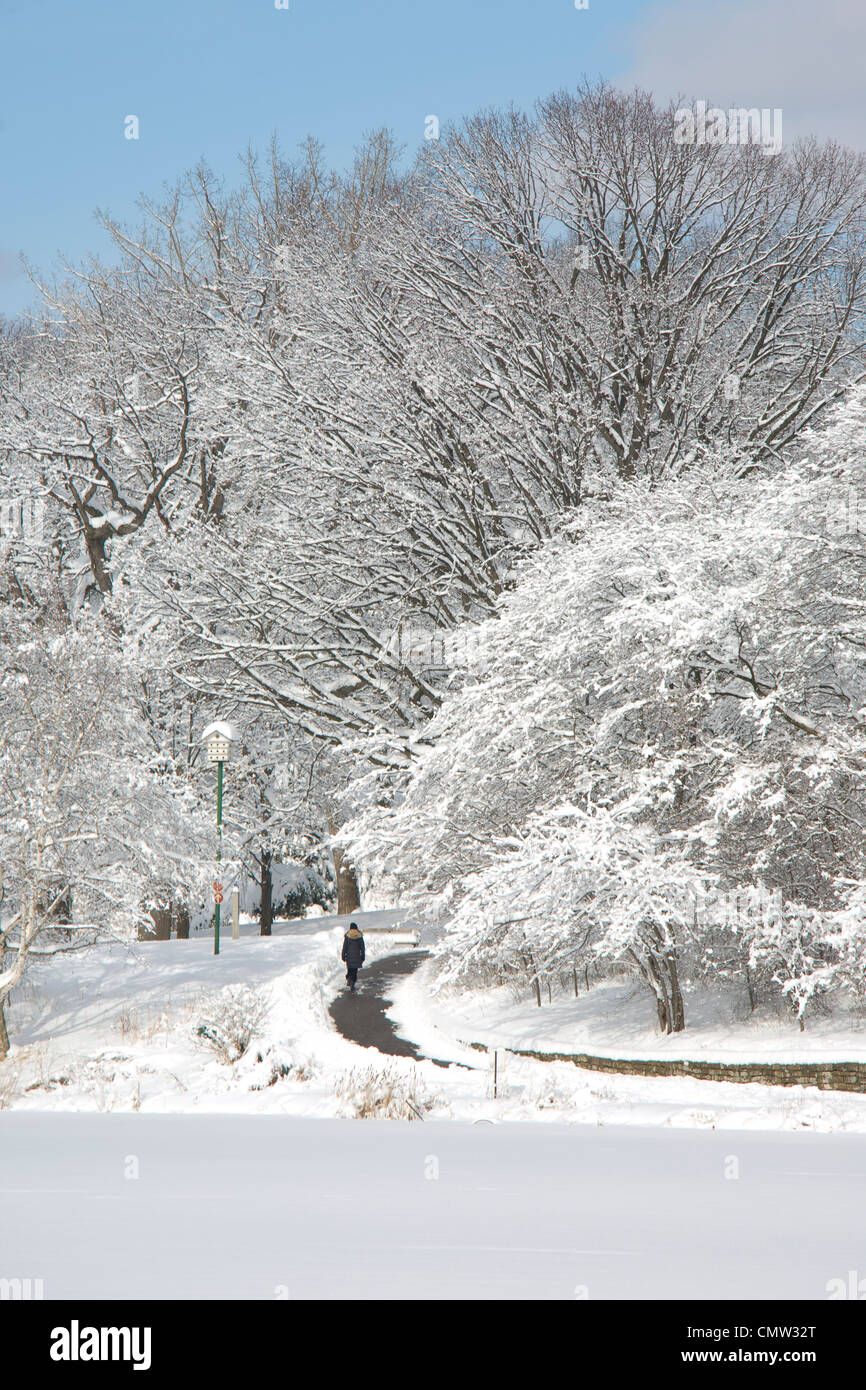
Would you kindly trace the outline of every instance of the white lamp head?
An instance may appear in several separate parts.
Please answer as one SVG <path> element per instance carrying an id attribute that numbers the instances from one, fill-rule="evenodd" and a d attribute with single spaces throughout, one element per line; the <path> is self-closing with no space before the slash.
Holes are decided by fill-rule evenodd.
<path id="1" fill-rule="evenodd" d="M 208 761 L 212 763 L 226 762 L 230 761 L 232 748 L 237 739 L 237 733 L 230 725 L 222 721 L 215 721 L 204 730 L 201 737 L 201 741 L 204 745 L 207 753 Z"/>

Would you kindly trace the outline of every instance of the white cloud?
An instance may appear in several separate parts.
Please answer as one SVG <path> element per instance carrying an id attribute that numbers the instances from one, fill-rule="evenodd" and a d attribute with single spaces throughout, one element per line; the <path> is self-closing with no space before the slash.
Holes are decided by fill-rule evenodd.
<path id="1" fill-rule="evenodd" d="M 783 109 L 784 140 L 811 132 L 866 149 L 866 100 L 864 96 L 864 56 L 866 52 L 866 0 L 699 0 L 664 0 L 647 11 L 632 31 L 634 64 L 620 76 L 619 82 L 647 87 L 660 99 L 682 95 L 689 99 L 704 99 L 717 105 Z"/>

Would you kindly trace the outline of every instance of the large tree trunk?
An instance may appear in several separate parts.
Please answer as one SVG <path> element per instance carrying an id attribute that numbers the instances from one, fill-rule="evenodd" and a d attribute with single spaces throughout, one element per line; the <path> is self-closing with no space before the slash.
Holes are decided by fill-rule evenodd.
<path id="1" fill-rule="evenodd" d="M 0 1061 L 4 1060 L 9 1050 L 9 1038 L 7 1025 L 5 1017 L 5 1009 L 9 995 L 9 986 L 7 985 L 6 992 L 0 995 Z M 4 972 L 8 949 L 7 944 L 7 938 L 5 933 L 0 932 L 0 975 Z M 0 891 L 3 883 L 2 866 L 0 866 Z"/>
<path id="2" fill-rule="evenodd" d="M 176 902 L 174 906 L 174 913 L 175 927 L 177 939 L 189 939 L 190 931 L 190 919 L 188 907 L 184 902 Z"/>
<path id="3" fill-rule="evenodd" d="M 660 1029 L 663 1033 L 671 1033 L 685 1030 L 684 1003 L 679 982 L 676 958 L 672 955 L 656 956 L 649 954 L 646 961 L 646 977 L 656 996 L 658 1020 Z"/>
<path id="4" fill-rule="evenodd" d="M 97 589 L 103 595 L 112 592 L 112 583 L 107 564 L 105 549 L 108 532 L 96 532 L 86 523 L 85 530 L 85 540 L 91 572 Z"/>
<path id="5" fill-rule="evenodd" d="M 671 1013 L 672 1033 L 685 1030 L 684 1003 L 678 976 L 677 962 L 675 957 L 669 955 L 667 962 L 670 984 Z"/>
<path id="6" fill-rule="evenodd" d="M 347 915 L 361 909 L 360 894 L 354 867 L 345 861 L 342 851 L 336 846 L 331 845 L 334 864 L 338 897 L 337 910 L 339 915 Z M 329 830 L 332 837 L 336 831 L 336 817 L 329 806 L 327 815 Z"/>
<path id="7" fill-rule="evenodd" d="M 261 852 L 260 867 L 261 902 L 260 921 L 260 935 L 269 937 L 272 933 L 273 909 L 273 883 L 271 867 L 272 857 L 271 852 L 263 848 Z"/>
<path id="8" fill-rule="evenodd" d="M 153 923 L 152 927 L 139 926 L 138 938 L 142 941 L 161 941 L 170 940 L 171 936 L 172 915 L 171 904 L 157 906 L 149 910 L 149 915 Z"/>
<path id="9" fill-rule="evenodd" d="M 333 854 L 337 884 L 338 901 L 337 910 L 339 915 L 347 915 L 360 909 L 360 897 L 356 874 L 353 866 L 346 863 L 340 850 L 333 848 Z"/>

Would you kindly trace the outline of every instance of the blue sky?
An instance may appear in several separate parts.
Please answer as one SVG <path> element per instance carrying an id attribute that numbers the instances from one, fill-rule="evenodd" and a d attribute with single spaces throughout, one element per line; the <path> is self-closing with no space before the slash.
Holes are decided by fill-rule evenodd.
<path id="1" fill-rule="evenodd" d="M 288 152 L 312 132 L 341 163 L 368 129 L 387 124 L 412 149 L 423 139 L 425 115 L 436 114 L 443 122 L 488 104 L 527 103 L 555 88 L 622 66 L 624 31 L 641 0 L 590 0 L 590 10 L 577 11 L 572 0 L 291 0 L 288 12 L 268 0 L 0 0 L 0 312 L 14 313 L 33 295 L 28 280 L 17 273 L 16 257 L 21 250 L 42 272 L 54 266 L 58 250 L 76 259 L 105 244 L 91 214 L 98 205 L 123 218 L 134 218 L 138 193 L 155 193 L 203 156 L 215 168 L 234 178 L 237 154 L 250 142 L 262 148 L 275 130 Z M 140 140 L 124 138 L 124 118 L 132 113 L 140 118 Z"/>
<path id="2" fill-rule="evenodd" d="M 203 156 L 216 170 L 234 179 L 237 155 L 249 142 L 262 149 L 275 131 L 288 153 L 310 132 L 323 141 L 332 160 L 343 163 L 366 130 L 387 124 L 411 151 L 423 138 L 425 116 L 435 113 L 443 123 L 489 104 L 529 103 L 585 75 L 647 85 L 664 97 L 677 93 L 767 107 L 785 105 L 786 133 L 803 126 L 866 145 L 866 105 L 862 97 L 862 56 L 866 43 L 866 2 L 859 0 L 699 0 L 589 0 L 589 9 L 577 11 L 573 0 L 290 0 L 289 10 L 276 10 L 273 0 L 0 0 L 0 312 L 17 313 L 34 295 L 16 262 L 20 251 L 42 272 L 51 272 L 59 250 L 76 260 L 105 246 L 92 214 L 98 205 L 124 220 L 135 220 L 138 194 L 155 194 Z M 140 140 L 124 139 L 124 117 L 139 116 Z"/>

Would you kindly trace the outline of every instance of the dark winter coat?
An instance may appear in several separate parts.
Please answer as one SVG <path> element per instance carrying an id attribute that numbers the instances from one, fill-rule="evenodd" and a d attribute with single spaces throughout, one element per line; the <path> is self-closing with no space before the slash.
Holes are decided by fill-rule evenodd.
<path id="1" fill-rule="evenodd" d="M 359 969 L 365 959 L 365 945 L 363 937 L 360 931 L 356 929 L 351 929 L 344 938 L 342 953 L 342 959 L 346 964 L 348 968 Z"/>

